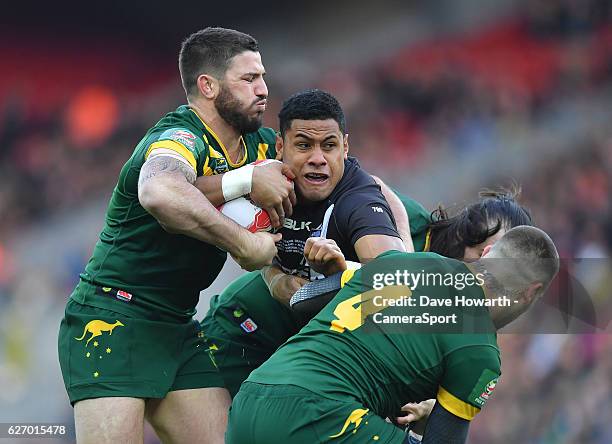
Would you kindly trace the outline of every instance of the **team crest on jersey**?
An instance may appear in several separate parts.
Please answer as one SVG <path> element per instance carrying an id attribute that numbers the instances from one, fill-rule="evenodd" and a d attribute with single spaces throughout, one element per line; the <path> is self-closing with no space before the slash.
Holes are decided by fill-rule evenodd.
<path id="1" fill-rule="evenodd" d="M 224 155 L 209 145 L 208 148 L 208 167 L 210 167 L 214 174 L 222 174 L 229 171 L 228 163 Z"/>
<path id="2" fill-rule="evenodd" d="M 226 159 L 221 157 L 222 158 L 217 158 L 211 159 L 210 166 L 211 168 L 214 172 L 214 174 L 222 174 L 229 171 L 229 168 Z"/>

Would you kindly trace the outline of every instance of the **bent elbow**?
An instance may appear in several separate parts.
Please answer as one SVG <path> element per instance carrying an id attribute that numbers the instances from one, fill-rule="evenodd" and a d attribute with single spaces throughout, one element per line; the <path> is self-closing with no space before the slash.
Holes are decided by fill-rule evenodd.
<path id="1" fill-rule="evenodd" d="M 142 207 L 148 212 L 156 218 L 160 210 L 163 206 L 163 201 L 162 194 L 159 189 L 152 184 L 148 183 L 145 183 L 138 186 L 138 199 Z"/>

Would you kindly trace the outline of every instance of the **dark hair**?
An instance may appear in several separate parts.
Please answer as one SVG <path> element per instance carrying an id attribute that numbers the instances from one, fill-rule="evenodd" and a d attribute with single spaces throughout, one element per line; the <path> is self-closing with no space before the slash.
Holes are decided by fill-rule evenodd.
<path id="1" fill-rule="evenodd" d="M 190 35 L 183 41 L 179 55 L 179 69 L 183 86 L 188 97 L 196 91 L 197 79 L 202 73 L 210 73 L 217 77 L 222 77 L 227 69 L 230 61 L 233 57 L 245 51 L 259 51 L 258 43 L 252 36 L 235 30 L 216 27 L 208 27 Z"/>
<path id="2" fill-rule="evenodd" d="M 516 186 L 509 190 L 484 190 L 479 193 L 480 201 L 467 206 L 459 213 L 453 217 L 449 217 L 446 210 L 441 207 L 432 212 L 429 227 L 431 231 L 431 238 L 430 251 L 449 257 L 459 259 L 464 258 L 464 251 L 466 247 L 472 247 L 483 242 L 489 237 L 495 235 L 502 228 L 507 230 L 520 225 L 532 225 L 532 219 L 529 210 L 518 204 L 516 199 L 520 193 L 520 189 Z"/>
<path id="3" fill-rule="evenodd" d="M 288 98 L 283 104 L 278 116 L 281 136 L 284 137 L 285 133 L 291 126 L 292 121 L 296 119 L 307 120 L 319 120 L 334 119 L 338 124 L 340 130 L 344 135 L 346 132 L 346 126 L 344 113 L 341 106 L 336 98 L 327 92 L 317 89 L 312 89 L 296 93 Z"/>

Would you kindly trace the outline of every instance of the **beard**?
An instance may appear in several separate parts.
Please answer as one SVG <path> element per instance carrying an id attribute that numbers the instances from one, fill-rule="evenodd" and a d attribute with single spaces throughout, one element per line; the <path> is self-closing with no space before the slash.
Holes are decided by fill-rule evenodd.
<path id="1" fill-rule="evenodd" d="M 217 111 L 223 120 L 238 131 L 241 135 L 257 131 L 262 125 L 263 121 L 263 112 L 258 112 L 255 117 L 249 117 L 244 110 L 244 106 L 231 92 L 229 88 L 221 85 L 219 94 L 214 102 Z"/>

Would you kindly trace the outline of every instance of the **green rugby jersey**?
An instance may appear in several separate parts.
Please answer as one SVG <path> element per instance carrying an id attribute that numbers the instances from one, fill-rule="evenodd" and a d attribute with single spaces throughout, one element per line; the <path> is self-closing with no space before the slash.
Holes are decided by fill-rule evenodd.
<path id="1" fill-rule="evenodd" d="M 457 308 L 432 309 L 426 307 L 392 306 L 382 307 L 374 300 L 370 277 L 376 272 L 402 270 L 417 272 L 461 274 L 474 277 L 463 263 L 431 253 L 401 253 L 396 251 L 385 253 L 359 270 L 331 302 L 305 327 L 278 349 L 274 355 L 248 377 L 247 381 L 265 384 L 298 386 L 327 398 L 343 401 L 353 398 L 382 417 L 396 417 L 404 404 L 435 398 L 449 411 L 462 418 L 471 420 L 487 401 L 498 380 L 501 362 L 495 334 L 487 308 L 481 307 L 468 310 L 470 316 L 460 321 L 472 324 L 466 333 L 451 333 L 446 328 L 421 326 L 412 328 L 382 323 L 392 315 L 423 315 L 426 311 L 450 314 Z M 389 298 L 400 300 L 397 291 L 419 301 L 422 295 L 438 301 L 460 294 L 474 300 L 483 300 L 483 289 L 477 285 L 466 288 L 459 292 L 447 285 L 417 285 L 410 294 L 407 287 L 385 287 L 382 294 L 393 295 Z M 463 329 L 460 324 L 454 331 Z"/>
<path id="2" fill-rule="evenodd" d="M 220 174 L 257 160 L 275 157 L 275 132 L 269 128 L 262 128 L 255 132 L 243 136 L 242 141 L 246 148 L 244 157 L 237 163 L 232 163 L 225 148 L 217 136 L 189 106 L 181 106 L 175 111 L 169 113 L 147 132 L 123 167 L 106 212 L 105 223 L 92 256 L 81 276 L 81 282 L 72 296 L 77 302 L 121 312 L 131 312 L 131 307 L 183 317 L 194 314 L 200 291 L 209 286 L 219 273 L 226 259 L 226 253 L 214 246 L 187 236 L 168 233 L 159 224 L 140 204 L 138 198 L 138 182 L 140 170 L 151 151 L 157 148 L 171 149 L 185 158 L 195 170 L 198 176 Z M 106 295 L 93 291 L 93 286 L 113 288 Z M 118 289 L 128 293 L 117 294 Z"/>

